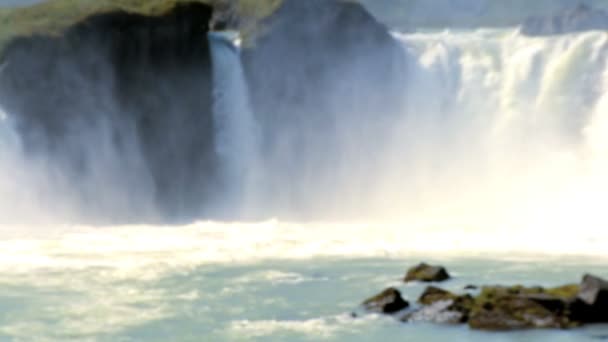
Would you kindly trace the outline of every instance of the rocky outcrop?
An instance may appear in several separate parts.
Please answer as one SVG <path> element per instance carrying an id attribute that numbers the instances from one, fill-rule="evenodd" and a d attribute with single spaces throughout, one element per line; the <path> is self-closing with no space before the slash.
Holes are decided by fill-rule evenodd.
<path id="1" fill-rule="evenodd" d="M 439 282 L 444 281 L 450 279 L 450 276 L 445 268 L 441 266 L 435 266 L 429 265 L 425 263 L 422 263 L 409 269 L 404 279 L 405 282 L 417 281 L 426 282 Z"/>
<path id="2" fill-rule="evenodd" d="M 400 291 L 394 288 L 388 288 L 382 292 L 364 301 L 362 305 L 363 309 L 368 312 L 388 314 L 393 314 L 401 311 L 409 307 L 409 303 L 402 298 Z"/>
<path id="3" fill-rule="evenodd" d="M 424 322 L 443 324 L 466 324 L 474 330 L 501 331 L 528 329 L 567 329 L 591 323 L 608 323 L 608 281 L 593 275 L 585 275 L 581 284 L 571 284 L 552 288 L 516 286 L 483 286 L 478 293 L 456 294 L 435 286 L 427 286 L 417 301 L 419 305 L 409 309 L 397 318 L 407 323 Z M 386 303 L 392 303 L 401 296 L 397 289 L 391 288 L 381 294 L 366 301 L 373 312 L 381 312 Z"/>
<path id="4" fill-rule="evenodd" d="M 521 31 L 523 34 L 531 36 L 538 36 L 553 35 L 592 30 L 608 30 L 608 12 L 598 9 L 594 9 L 581 3 L 577 8 L 569 9 L 550 17 L 533 17 L 529 18 L 522 24 Z"/>
<path id="5" fill-rule="evenodd" d="M 536 328 L 567 328 L 576 325 L 570 319 L 568 309 L 569 302 L 576 291 L 560 296 L 556 294 L 565 291 L 559 288 L 546 290 L 542 288 L 528 288 L 519 286 L 509 287 L 483 287 L 480 295 L 475 298 L 475 303 L 471 311 L 468 323 L 471 328 L 483 330 L 510 330 Z"/>
<path id="6" fill-rule="evenodd" d="M 422 307 L 405 316 L 403 321 L 410 322 L 415 322 L 419 321 L 436 323 L 441 324 L 454 324 L 463 323 L 467 321 L 471 310 L 474 304 L 474 300 L 472 296 L 468 294 L 462 295 L 457 295 L 445 290 L 432 286 L 427 287 L 418 300 Z"/>

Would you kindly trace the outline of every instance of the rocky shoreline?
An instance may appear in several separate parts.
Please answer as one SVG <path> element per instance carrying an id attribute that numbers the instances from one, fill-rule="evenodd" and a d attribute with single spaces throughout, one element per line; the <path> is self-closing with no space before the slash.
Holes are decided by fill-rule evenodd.
<path id="1" fill-rule="evenodd" d="M 409 269 L 403 282 L 435 283 L 425 287 L 414 304 L 405 299 L 397 288 L 391 287 L 364 301 L 361 306 L 364 313 L 377 313 L 389 315 L 404 323 L 426 322 L 440 324 L 466 324 L 473 330 L 496 331 L 506 331 L 528 329 L 568 329 L 596 323 L 608 323 L 608 281 L 594 275 L 586 274 L 580 282 L 549 288 L 537 286 L 529 287 L 518 285 L 513 286 L 491 285 L 468 285 L 459 293 L 453 293 L 435 285 L 450 279 L 446 268 L 423 263 Z M 353 317 L 359 316 L 353 312 Z"/>

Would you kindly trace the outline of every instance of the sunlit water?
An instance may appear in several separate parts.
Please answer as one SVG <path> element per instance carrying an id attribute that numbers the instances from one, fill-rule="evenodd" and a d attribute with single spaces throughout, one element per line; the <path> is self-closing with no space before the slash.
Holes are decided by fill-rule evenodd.
<path id="1" fill-rule="evenodd" d="M 567 242 L 532 236 L 481 236 L 475 231 L 460 230 L 459 235 L 444 235 L 439 228 L 426 233 L 421 228 L 402 225 L 292 224 L 271 221 L 257 224 L 231 224 L 201 223 L 179 227 L 123 227 L 103 228 L 71 227 L 38 229 L 29 232 L 25 227 L 17 231 L 4 227 L 0 251 L 0 340 L 31 341 L 170 341 L 375 341 L 385 339 L 406 339 L 410 341 L 575 341 L 594 340 L 608 335 L 608 327 L 597 326 L 569 331 L 537 331 L 489 334 L 458 327 L 398 323 L 391 318 L 371 316 L 354 319 L 349 316 L 362 300 L 389 286 L 398 286 L 409 301 L 414 301 L 425 286 L 399 282 L 407 267 L 422 260 L 445 264 L 456 278 L 444 284 L 447 289 L 460 291 L 468 284 L 501 284 L 556 285 L 578 281 L 585 271 L 608 277 L 608 257 L 590 241 L 586 256 Z M 606 246 L 605 240 L 597 240 L 598 245 Z"/>

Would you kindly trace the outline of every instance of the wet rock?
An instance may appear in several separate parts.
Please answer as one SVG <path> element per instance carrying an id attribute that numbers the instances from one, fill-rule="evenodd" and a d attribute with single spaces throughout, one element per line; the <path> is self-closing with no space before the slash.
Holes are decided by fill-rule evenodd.
<path id="1" fill-rule="evenodd" d="M 450 276 L 445 268 L 441 266 L 432 266 L 425 263 L 422 263 L 410 269 L 409 269 L 404 279 L 405 282 L 415 281 L 428 282 L 439 282 L 444 281 L 450 279 Z"/>
<path id="2" fill-rule="evenodd" d="M 470 291 L 477 290 L 479 287 L 475 285 L 466 285 L 464 288 L 464 290 Z"/>
<path id="3" fill-rule="evenodd" d="M 428 286 L 419 298 L 418 302 L 424 305 L 429 305 L 439 301 L 443 301 L 454 300 L 457 296 L 450 292 L 440 288 L 432 286 Z"/>
<path id="4" fill-rule="evenodd" d="M 479 296 L 475 298 L 475 303 L 471 311 L 468 323 L 471 328 L 483 330 L 511 330 L 537 328 L 566 328 L 577 325 L 570 320 L 567 310 L 572 296 L 574 287 L 570 286 L 546 290 L 540 287 L 526 288 L 521 286 L 505 287 L 497 286 L 495 287 L 484 287 Z"/>
<path id="5" fill-rule="evenodd" d="M 362 305 L 365 310 L 369 312 L 388 314 L 393 314 L 403 310 L 409 307 L 409 303 L 402 298 L 400 291 L 396 289 L 391 287 L 376 295 L 364 301 Z"/>
<path id="6" fill-rule="evenodd" d="M 608 322 L 608 282 L 605 280 L 596 276 L 590 275 L 584 275 L 580 288 L 575 300 L 570 305 L 571 318 L 581 323 L 604 323 Z"/>
<path id="7" fill-rule="evenodd" d="M 452 309 L 454 302 L 453 300 L 441 300 L 425 306 L 405 316 L 401 321 L 408 322 L 427 322 L 441 324 L 456 324 L 461 323 L 466 320 L 463 313 Z"/>
<path id="8" fill-rule="evenodd" d="M 403 320 L 412 322 L 421 321 L 445 324 L 452 324 L 463 323 L 467 321 L 469 316 L 470 311 L 474 304 L 474 300 L 472 296 L 468 294 L 464 295 L 457 295 L 437 287 L 428 286 L 418 300 L 419 303 L 424 305 L 422 308 L 405 316 Z"/>

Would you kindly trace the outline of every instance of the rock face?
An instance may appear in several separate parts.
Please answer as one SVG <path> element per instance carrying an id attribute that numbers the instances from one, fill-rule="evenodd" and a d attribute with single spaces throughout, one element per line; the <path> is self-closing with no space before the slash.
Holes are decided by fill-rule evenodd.
<path id="1" fill-rule="evenodd" d="M 404 279 L 405 282 L 417 281 L 426 282 L 439 282 L 444 281 L 450 279 L 450 276 L 445 268 L 441 266 L 432 266 L 425 263 L 422 263 L 408 270 L 406 275 Z"/>
<path id="2" fill-rule="evenodd" d="M 571 304 L 571 311 L 572 319 L 582 323 L 608 323 L 608 281 L 592 275 L 585 275 L 580 286 L 580 290 L 575 301 Z"/>
<path id="3" fill-rule="evenodd" d="M 324 212 L 335 203 L 343 208 L 347 197 L 356 208 L 359 195 L 349 194 L 352 188 L 343 183 L 346 179 L 364 189 L 373 177 L 367 177 L 364 170 L 353 170 L 339 161 L 354 158 L 368 161 L 364 164 L 373 167 L 384 136 L 381 128 L 394 111 L 399 109 L 403 96 L 397 91 L 403 88 L 401 73 L 403 69 L 404 53 L 402 48 L 383 25 L 377 22 L 361 5 L 354 2 L 317 0 L 285 0 L 279 9 L 261 25 L 261 35 L 243 53 L 243 60 L 249 82 L 252 105 L 258 119 L 262 123 L 264 164 L 267 169 L 284 171 L 274 175 L 266 187 L 269 193 L 267 202 L 275 215 L 296 211 L 300 217 Z M 356 150 L 348 151 L 348 141 L 365 141 Z M 324 201 L 311 200 L 313 191 L 323 191 Z M 288 190 L 281 184 L 290 183 Z"/>
<path id="4" fill-rule="evenodd" d="M 564 329 L 576 327 L 591 323 L 608 323 L 608 281 L 593 275 L 585 275 L 581 284 L 571 284 L 553 288 L 514 286 L 484 286 L 478 294 L 456 294 L 435 286 L 427 286 L 417 301 L 419 305 L 412 308 L 397 317 L 401 321 L 410 323 L 419 322 L 426 322 L 442 324 L 466 324 L 474 330 L 501 331 L 528 329 L 545 329 L 549 328 Z M 399 290 L 390 288 L 364 302 L 364 308 L 371 312 L 394 313 L 410 306 L 404 305 Z"/>
<path id="5" fill-rule="evenodd" d="M 203 3 L 177 4 L 162 15 L 150 17 L 122 12 L 114 12 L 92 16 L 71 27 L 61 37 L 39 36 L 16 38 L 6 48 L 1 60 L 7 65 L 0 77 L 0 102 L 14 118 L 27 155 L 39 160 L 50 169 L 65 177 L 55 183 L 71 183 L 55 190 L 71 192 L 64 197 L 72 197 L 74 204 L 87 203 L 79 206 L 80 213 L 90 221 L 110 216 L 122 222 L 154 220 L 156 215 L 166 218 L 187 218 L 199 213 L 201 207 L 213 194 L 215 156 L 213 142 L 211 62 L 206 35 L 213 8 Z"/>
<path id="6" fill-rule="evenodd" d="M 593 30 L 608 30 L 608 13 L 602 10 L 594 9 L 583 4 L 573 9 L 567 10 L 549 18 L 543 17 L 533 17 L 526 20 L 522 25 L 521 32 L 526 35 L 533 36 L 538 36 L 562 34 L 574 32 Z"/>
<path id="7" fill-rule="evenodd" d="M 432 286 L 428 286 L 417 301 L 424 306 L 420 309 L 415 311 L 403 319 L 410 322 L 421 321 L 442 324 L 455 324 L 467 322 L 471 310 L 474 304 L 474 300 L 472 296 L 468 294 L 462 295 L 457 295 L 445 290 Z"/>
<path id="8" fill-rule="evenodd" d="M 568 316 L 567 308 L 569 298 L 553 295 L 551 291 L 540 288 L 527 288 L 515 286 L 517 287 L 484 287 L 481 293 L 475 300 L 475 304 L 471 311 L 468 323 L 471 328 L 483 330 L 510 330 L 536 328 L 567 328 L 573 325 Z"/>
<path id="9" fill-rule="evenodd" d="M 364 301 L 362 305 L 365 310 L 369 312 L 381 313 L 388 314 L 393 314 L 403 310 L 409 307 L 409 303 L 402 298 L 400 291 L 394 288 L 388 288 L 382 292 Z"/>

